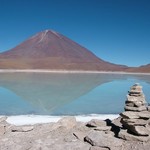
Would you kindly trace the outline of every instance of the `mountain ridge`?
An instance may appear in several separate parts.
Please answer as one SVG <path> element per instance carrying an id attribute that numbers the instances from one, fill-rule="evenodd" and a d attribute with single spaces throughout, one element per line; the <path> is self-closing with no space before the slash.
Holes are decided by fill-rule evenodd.
<path id="1" fill-rule="evenodd" d="M 146 73 L 150 73 L 150 64 L 145 64 L 147 65 L 142 65 L 138 67 L 131 67 L 126 70 L 129 72 L 139 72 Z"/>
<path id="2" fill-rule="evenodd" d="M 97 57 L 97 56 L 87 49 L 75 42 L 63 35 L 55 31 L 51 30 L 46 30 L 36 34 L 24 41 L 20 44 L 13 48 L 0 54 L 0 69 L 53 69 L 60 70 L 58 69 L 67 70 L 85 70 L 106 71 L 124 71 L 129 69 L 130 68 L 124 65 L 119 65 L 108 62 Z"/>

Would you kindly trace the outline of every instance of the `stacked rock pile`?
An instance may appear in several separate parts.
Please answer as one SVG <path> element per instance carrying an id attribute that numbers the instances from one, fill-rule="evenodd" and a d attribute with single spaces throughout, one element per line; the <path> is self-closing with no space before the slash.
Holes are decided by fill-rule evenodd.
<path id="1" fill-rule="evenodd" d="M 148 140 L 150 136 L 150 113 L 146 104 L 145 97 L 142 90 L 142 85 L 141 87 L 138 83 L 134 85 L 133 85 L 130 90 L 127 96 L 127 99 L 125 103 L 125 112 L 124 112 L 120 114 L 122 118 L 121 121 L 121 122 L 126 129 L 127 129 L 127 133 L 132 135 L 137 136 L 147 137 L 146 140 Z M 138 138 L 142 140 L 144 139 L 142 138 Z"/>
<path id="2" fill-rule="evenodd" d="M 142 86 L 140 86 L 137 82 L 136 84 L 132 86 L 130 90 L 128 95 L 127 96 L 126 104 L 125 109 L 125 111 L 136 111 L 138 112 L 145 111 L 147 110 L 146 105 L 145 97 L 142 90 Z"/>

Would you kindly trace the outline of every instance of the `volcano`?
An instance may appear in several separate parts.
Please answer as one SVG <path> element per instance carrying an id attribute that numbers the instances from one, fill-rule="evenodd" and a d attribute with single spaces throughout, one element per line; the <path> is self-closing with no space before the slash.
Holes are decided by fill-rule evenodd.
<path id="1" fill-rule="evenodd" d="M 38 33 L 17 46 L 16 47 L 2 53 L 0 53 L 0 69 L 39 69 L 72 70 L 84 70 L 105 71 L 122 71 L 128 68 L 127 66 L 119 65 L 110 63 L 103 60 L 99 58 L 87 49 L 73 41 L 61 34 L 51 30 L 45 30 L 45 31 Z"/>

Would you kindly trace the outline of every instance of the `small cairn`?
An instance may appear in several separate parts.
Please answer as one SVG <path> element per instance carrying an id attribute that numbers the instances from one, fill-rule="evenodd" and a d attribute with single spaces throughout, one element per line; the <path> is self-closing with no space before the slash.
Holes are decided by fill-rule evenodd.
<path id="1" fill-rule="evenodd" d="M 148 137 L 147 140 L 149 139 L 150 135 L 150 113 L 148 110 L 147 104 L 145 100 L 145 97 L 142 90 L 142 86 L 141 86 L 137 83 L 131 87 L 129 93 L 128 91 L 127 99 L 125 103 L 125 112 L 124 112 L 119 115 L 123 118 L 121 118 L 121 122 L 124 128 L 128 130 L 127 131 L 126 137 L 128 133 L 128 135 L 132 135 L 137 136 L 142 138 L 137 138 L 140 139 L 142 142 L 143 138 L 141 137 Z M 125 138 L 125 135 L 124 136 Z"/>
<path id="2" fill-rule="evenodd" d="M 125 109 L 125 111 L 138 111 L 136 112 L 146 111 L 147 109 L 146 104 L 145 97 L 142 90 L 142 86 L 139 85 L 139 83 L 137 83 L 131 87 L 129 93 L 128 91 L 127 99 L 125 103 L 126 104 Z"/>

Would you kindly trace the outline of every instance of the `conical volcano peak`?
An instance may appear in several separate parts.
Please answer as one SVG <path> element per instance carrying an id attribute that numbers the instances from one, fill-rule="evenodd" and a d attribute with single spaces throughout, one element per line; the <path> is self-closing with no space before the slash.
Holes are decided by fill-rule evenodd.
<path id="1" fill-rule="evenodd" d="M 43 33 L 57 33 L 57 34 L 59 33 L 51 29 L 47 29 L 40 32 Z"/>
<path id="2" fill-rule="evenodd" d="M 54 35 L 58 37 L 62 36 L 61 35 L 61 34 L 53 30 L 48 29 L 41 32 L 41 33 L 46 36 L 46 35 L 50 36 Z"/>
<path id="3" fill-rule="evenodd" d="M 110 62 L 106 62 L 99 58 L 94 54 L 87 49 L 80 45 L 63 35 L 53 30 L 45 30 L 43 31 L 38 33 L 20 44 L 14 48 L 0 54 L 0 67 L 3 68 L 9 68 L 14 69 L 12 68 L 25 69 L 56 69 L 75 70 L 122 70 L 126 67 L 109 63 Z"/>
<path id="4" fill-rule="evenodd" d="M 39 33 L 41 33 L 47 35 L 51 34 L 58 35 L 59 35 L 59 33 L 53 30 L 47 29 L 45 30 Z"/>
<path id="5" fill-rule="evenodd" d="M 37 42 L 39 43 L 43 41 L 45 37 L 46 38 L 48 35 L 49 34 L 51 33 L 49 33 L 50 31 L 51 30 L 46 30 L 40 33 L 40 40 Z"/>
<path id="6" fill-rule="evenodd" d="M 55 37 L 62 38 L 62 35 L 55 31 L 53 30 L 47 29 L 45 30 L 40 32 L 28 39 L 40 39 L 38 41 L 39 43 L 46 39 L 46 38 L 50 38 Z"/>

